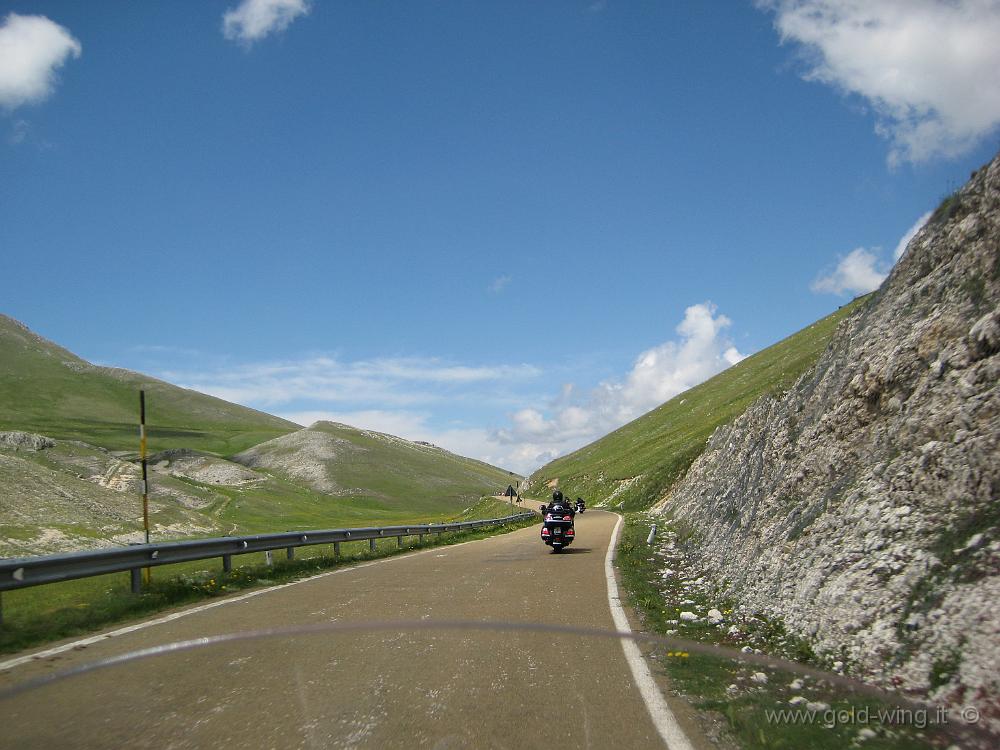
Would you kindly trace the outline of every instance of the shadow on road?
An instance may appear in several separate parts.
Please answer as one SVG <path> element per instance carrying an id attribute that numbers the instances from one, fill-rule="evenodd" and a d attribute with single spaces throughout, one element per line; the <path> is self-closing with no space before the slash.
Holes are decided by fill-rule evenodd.
<path id="1" fill-rule="evenodd" d="M 583 554 L 587 554 L 593 551 L 589 548 L 575 547 L 568 548 L 564 548 L 561 552 L 556 554 L 564 555 Z"/>

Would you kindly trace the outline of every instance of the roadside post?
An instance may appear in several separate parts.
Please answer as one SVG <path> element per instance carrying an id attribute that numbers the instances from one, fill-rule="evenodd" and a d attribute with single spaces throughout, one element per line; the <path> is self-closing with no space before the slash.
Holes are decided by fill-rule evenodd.
<path id="1" fill-rule="evenodd" d="M 513 502 L 513 497 L 517 494 L 513 486 L 514 485 L 509 485 L 504 494 L 504 495 L 508 497 L 510 509 L 510 515 L 513 516 L 514 515 Z"/>
<path id="2" fill-rule="evenodd" d="M 145 403 L 144 390 L 140 389 L 140 453 L 142 478 L 143 515 L 145 538 L 145 543 L 149 545 L 150 539 L 148 500 L 147 450 L 147 440 L 145 418 Z M 151 569 L 148 567 L 143 569 L 143 576 L 146 584 L 150 583 Z M 135 587 L 135 582 L 133 582 L 133 590 Z"/>

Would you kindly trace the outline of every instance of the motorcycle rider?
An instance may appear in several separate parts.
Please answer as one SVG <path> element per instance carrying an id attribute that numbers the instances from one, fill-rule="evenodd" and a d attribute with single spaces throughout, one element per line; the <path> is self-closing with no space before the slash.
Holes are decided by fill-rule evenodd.
<path id="1" fill-rule="evenodd" d="M 575 516 L 576 512 L 571 503 L 564 499 L 563 493 L 559 490 L 555 490 L 553 493 L 552 501 L 548 506 L 548 510 L 552 511 L 557 505 L 563 508 L 564 512 L 569 514 L 571 517 Z"/>

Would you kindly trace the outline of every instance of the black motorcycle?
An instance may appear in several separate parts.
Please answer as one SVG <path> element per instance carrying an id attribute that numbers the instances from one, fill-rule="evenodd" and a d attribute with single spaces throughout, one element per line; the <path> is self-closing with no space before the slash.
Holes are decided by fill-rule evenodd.
<path id="1" fill-rule="evenodd" d="M 569 508 L 560 504 L 555 503 L 543 507 L 543 525 L 541 531 L 541 538 L 544 543 L 552 548 L 553 552 L 557 553 L 574 541 L 575 537 L 573 514 Z"/>
<path id="2" fill-rule="evenodd" d="M 585 501 L 581 498 L 577 498 L 576 503 L 576 512 L 580 513 L 584 513 L 586 509 Z"/>

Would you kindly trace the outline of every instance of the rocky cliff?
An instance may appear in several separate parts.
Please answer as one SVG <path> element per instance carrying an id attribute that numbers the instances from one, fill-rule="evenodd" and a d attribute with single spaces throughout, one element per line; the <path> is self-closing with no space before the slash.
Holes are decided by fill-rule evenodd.
<path id="1" fill-rule="evenodd" d="M 1000 277 L 1000 155 L 940 206 L 872 299 L 844 322 L 816 366 L 780 397 L 762 399 L 732 423 L 715 431 L 704 452 L 662 507 L 693 531 L 692 544 L 701 562 L 718 576 L 722 589 L 761 612 L 782 619 L 790 631 L 812 639 L 818 651 L 844 661 L 851 673 L 956 707 L 976 705 L 993 731 L 1000 731 Z"/>

